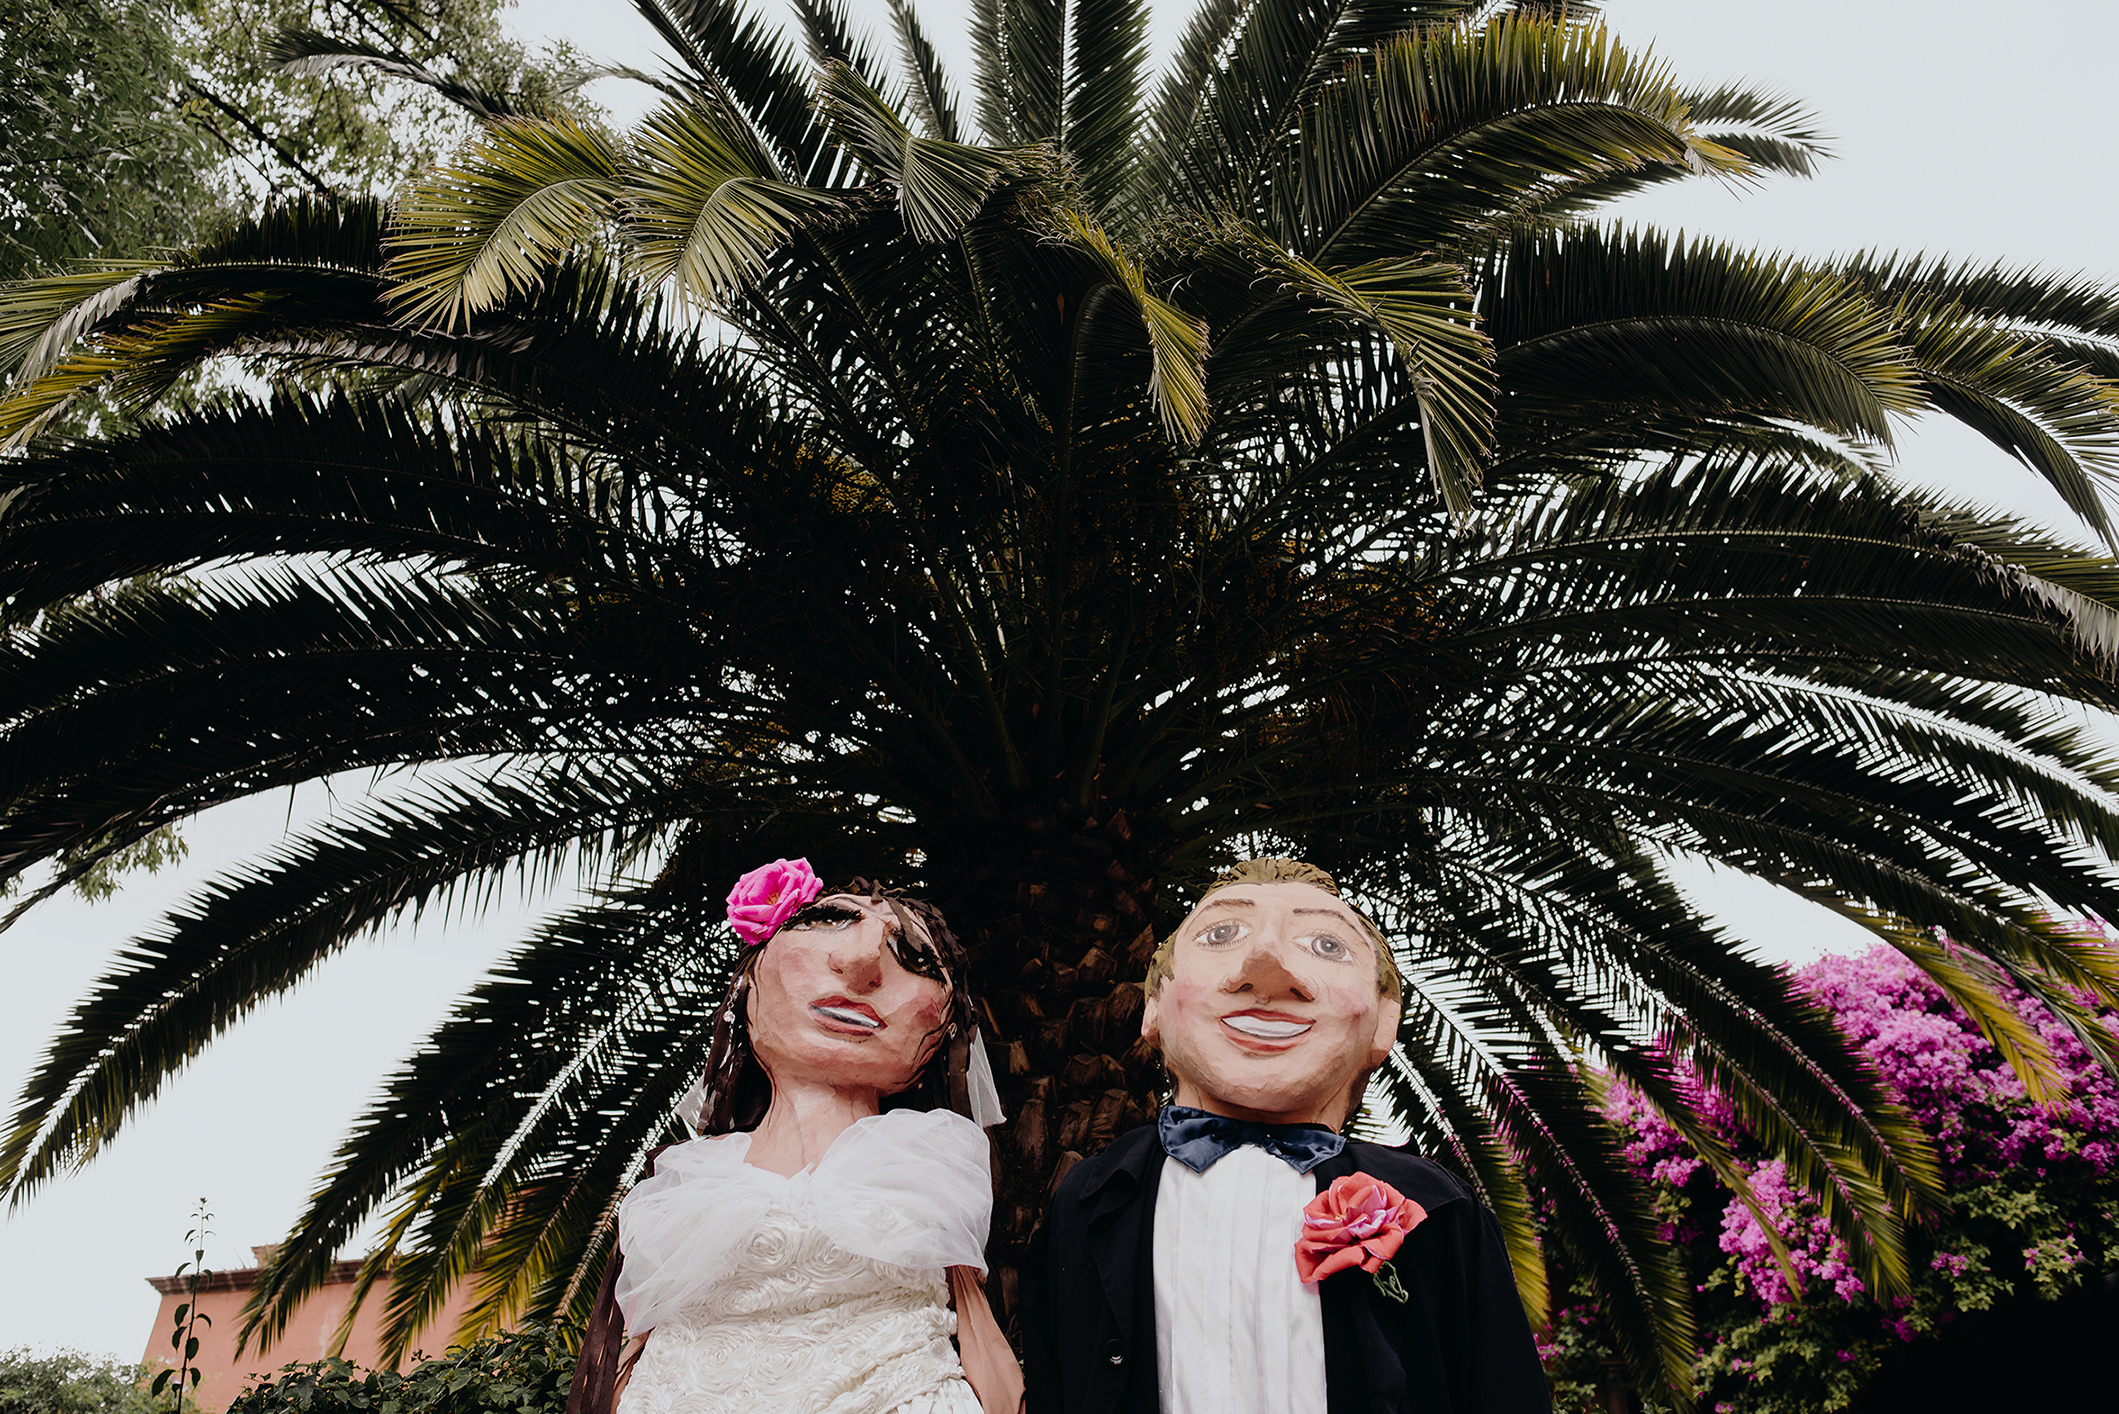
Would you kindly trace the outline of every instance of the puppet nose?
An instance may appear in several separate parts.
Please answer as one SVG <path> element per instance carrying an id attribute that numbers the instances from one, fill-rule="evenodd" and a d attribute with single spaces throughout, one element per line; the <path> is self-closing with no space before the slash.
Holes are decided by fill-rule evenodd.
<path id="1" fill-rule="evenodd" d="M 879 985 L 882 977 L 881 957 L 886 935 L 884 930 L 875 920 L 867 920 L 852 930 L 830 951 L 829 962 L 832 970 L 850 988 L 857 991 L 873 990 Z"/>
<path id="2" fill-rule="evenodd" d="M 1281 960 L 1277 947 L 1267 942 L 1261 942 L 1248 950 L 1238 971 L 1226 988 L 1229 992 L 1254 996 L 1260 999 L 1293 996 L 1305 1001 L 1312 1000 L 1311 995 Z"/>

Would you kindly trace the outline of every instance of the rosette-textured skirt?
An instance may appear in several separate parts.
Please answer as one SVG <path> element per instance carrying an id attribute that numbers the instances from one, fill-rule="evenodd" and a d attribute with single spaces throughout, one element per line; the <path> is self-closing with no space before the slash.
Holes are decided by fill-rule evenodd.
<path id="1" fill-rule="evenodd" d="M 945 1273 L 896 1266 L 847 1253 L 820 1230 L 776 1207 L 767 1212 L 735 1266 L 700 1298 L 652 1331 L 620 1400 L 618 1414 L 711 1414 L 768 1409 L 794 1414 L 980 1414 L 979 1402 L 962 1376 Z"/>

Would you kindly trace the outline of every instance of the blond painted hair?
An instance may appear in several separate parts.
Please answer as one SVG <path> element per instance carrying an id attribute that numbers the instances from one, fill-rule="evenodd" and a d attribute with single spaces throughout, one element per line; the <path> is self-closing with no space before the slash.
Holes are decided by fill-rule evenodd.
<path id="1" fill-rule="evenodd" d="M 1278 858 L 1261 858 L 1242 861 L 1218 875 L 1187 915 L 1187 920 L 1220 889 L 1241 884 L 1301 883 L 1315 887 L 1341 900 L 1365 930 L 1376 954 L 1379 994 L 1396 1004 L 1402 1003 L 1404 985 L 1392 951 L 1377 924 L 1361 909 L 1346 901 L 1330 874 L 1308 862 Z M 1174 946 L 1183 928 L 1182 923 L 1160 942 L 1153 956 L 1142 988 L 1152 997 L 1172 974 Z"/>

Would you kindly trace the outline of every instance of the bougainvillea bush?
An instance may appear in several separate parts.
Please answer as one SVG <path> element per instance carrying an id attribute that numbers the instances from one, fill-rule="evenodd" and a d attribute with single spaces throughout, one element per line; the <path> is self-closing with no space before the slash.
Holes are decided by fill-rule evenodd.
<path id="1" fill-rule="evenodd" d="M 2027 997 L 2010 998 L 2050 1049 L 2069 1091 L 2057 1104 L 2037 1104 L 1978 1027 L 1898 951 L 1881 946 L 1858 958 L 1826 957 L 1797 977 L 1871 1060 L 1935 1144 L 1952 1198 L 1951 1211 L 1916 1237 L 1916 1268 L 1911 1293 L 1881 1300 L 1865 1288 L 1812 1205 L 1789 1184 L 1778 1160 L 1757 1162 L 1748 1175 L 1760 1207 L 1786 1241 L 1795 1282 L 1774 1256 L 1758 1217 L 1712 1176 L 1670 1125 L 1624 1087 L 1613 1088 L 1610 1113 L 1626 1138 L 1625 1156 L 1652 1187 L 1667 1237 L 1689 1251 L 1699 1290 L 1701 1408 L 1721 1414 L 1804 1414 L 1845 1408 L 1895 1347 L 1934 1338 L 1959 1318 L 2014 1303 L 2057 1299 L 2119 1264 L 2119 1087 L 2069 1029 Z M 1598 1408 L 1620 1365 L 1603 1333 L 1591 1292 L 1577 1291 L 1573 1302 L 1558 1297 L 1544 1351 L 1562 1409 Z M 2105 1012 L 2101 1023 L 2119 1031 L 2119 1018 Z"/>

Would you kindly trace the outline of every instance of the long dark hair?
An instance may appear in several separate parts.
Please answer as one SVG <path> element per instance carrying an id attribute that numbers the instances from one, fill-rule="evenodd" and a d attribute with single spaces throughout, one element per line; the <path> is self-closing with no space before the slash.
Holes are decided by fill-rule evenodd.
<path id="1" fill-rule="evenodd" d="M 938 907 L 858 877 L 818 895 L 820 901 L 836 895 L 853 895 L 890 908 L 898 926 L 890 946 L 903 967 L 943 983 L 948 995 L 945 1019 L 938 1026 L 940 1042 L 911 1085 L 882 1099 L 881 1110 L 946 1108 L 970 1118 L 967 1072 L 976 1011 L 965 981 L 965 954 Z M 747 997 L 760 956 L 773 940 L 744 949 L 714 1018 L 698 1131 L 702 1136 L 752 1130 L 761 1122 L 771 1102 L 771 1082 L 752 1049 L 747 1026 Z M 796 913 L 782 925 L 782 930 L 831 905 L 817 902 Z"/>

